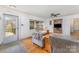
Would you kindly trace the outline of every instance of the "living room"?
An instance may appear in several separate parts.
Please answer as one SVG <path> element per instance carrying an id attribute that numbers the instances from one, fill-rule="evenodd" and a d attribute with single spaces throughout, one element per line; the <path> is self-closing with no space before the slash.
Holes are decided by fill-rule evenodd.
<path id="1" fill-rule="evenodd" d="M 36 53 L 48 53 L 55 52 L 59 53 L 57 52 L 63 53 L 63 51 L 63 50 L 67 50 L 65 51 L 64 52 L 69 52 L 67 53 L 73 52 L 79 52 L 77 48 L 78 46 L 77 47 L 78 40 L 75 39 L 78 39 L 79 33 L 79 6 L 77 5 L 73 6 L 75 5 L 70 6 L 72 5 L 66 5 L 68 6 L 62 5 L 1 5 L 0 8 L 0 31 L 1 29 L 0 34 L 0 43 L 1 47 L 0 48 L 1 48 L 0 52 L 6 52 L 4 53 L 10 52 L 17 53 L 15 52 Z M 52 40 L 51 38 L 59 39 L 65 39 L 65 40 L 63 41 L 62 40 L 56 41 L 56 43 L 54 41 L 55 44 L 58 42 L 57 46 L 53 47 L 53 41 L 50 40 Z M 38 39 L 40 40 L 36 40 L 37 38 L 35 39 L 36 36 L 39 36 L 35 34 L 39 34 L 41 35 Z M 18 46 L 14 43 L 18 43 L 17 44 L 22 46 L 16 47 Z M 67 44 L 69 45 L 66 45 L 66 39 L 68 40 L 67 41 Z M 63 38 L 64 35 L 67 38 Z M 23 50 L 18 50 L 18 49 L 22 49 Z M 65 41 L 65 44 L 63 43 Z M 68 43 L 72 42 L 71 43 L 71 44 Z M 67 46 L 68 47 L 63 47 L 66 46 Z M 73 37 L 74 39 L 72 39 Z M 55 38 L 56 37 L 58 38 Z M 75 42 L 77 43 L 74 43 Z M 59 45 L 61 46 L 58 46 Z M 17 48 L 17 51 L 16 49 Z"/>

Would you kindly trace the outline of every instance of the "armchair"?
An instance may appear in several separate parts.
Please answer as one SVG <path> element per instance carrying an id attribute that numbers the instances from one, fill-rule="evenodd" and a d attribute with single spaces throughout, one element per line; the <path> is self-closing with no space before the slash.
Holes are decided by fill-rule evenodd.
<path id="1" fill-rule="evenodd" d="M 44 45 L 44 43 L 42 35 L 40 32 L 35 32 L 32 36 L 32 42 L 37 45 L 41 47 L 45 46 Z"/>

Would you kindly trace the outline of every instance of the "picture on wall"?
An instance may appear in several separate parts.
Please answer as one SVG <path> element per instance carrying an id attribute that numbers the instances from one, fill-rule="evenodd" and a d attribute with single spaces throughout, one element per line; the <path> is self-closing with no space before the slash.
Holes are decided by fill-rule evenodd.
<path id="1" fill-rule="evenodd" d="M 51 21 L 50 19 L 49 24 L 52 25 L 52 20 Z"/>

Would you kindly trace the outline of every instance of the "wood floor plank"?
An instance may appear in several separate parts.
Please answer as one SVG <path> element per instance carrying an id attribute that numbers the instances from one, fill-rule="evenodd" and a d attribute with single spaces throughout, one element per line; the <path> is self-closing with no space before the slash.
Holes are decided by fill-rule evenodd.
<path id="1" fill-rule="evenodd" d="M 50 43 L 48 39 L 49 35 L 45 35 L 44 38 L 45 36 L 44 42 L 45 40 L 45 44 L 44 48 L 42 48 L 32 43 L 32 38 L 29 38 L 21 40 L 21 43 L 26 50 L 28 50 L 29 53 L 49 53 L 50 51 Z"/>

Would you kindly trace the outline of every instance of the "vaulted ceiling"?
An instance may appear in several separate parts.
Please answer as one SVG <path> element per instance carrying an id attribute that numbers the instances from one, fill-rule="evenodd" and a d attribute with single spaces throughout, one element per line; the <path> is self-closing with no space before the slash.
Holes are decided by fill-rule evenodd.
<path id="1" fill-rule="evenodd" d="M 18 5 L 14 6 L 15 8 L 14 9 L 27 13 L 33 15 L 44 18 L 44 19 L 49 18 L 51 13 L 60 13 L 61 15 L 62 16 L 74 14 L 79 13 L 79 5 Z M 10 8 L 11 8 L 11 7 L 10 6 Z"/>

